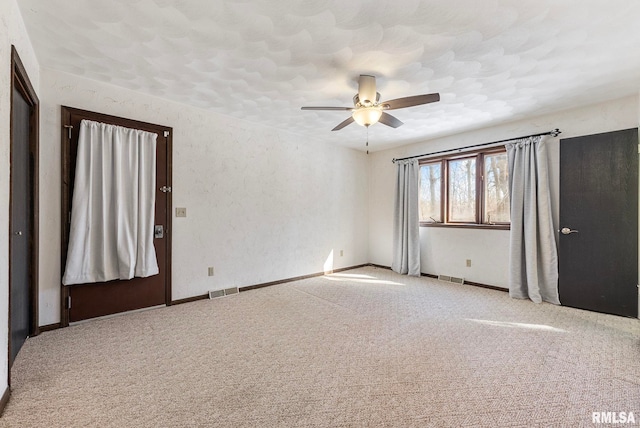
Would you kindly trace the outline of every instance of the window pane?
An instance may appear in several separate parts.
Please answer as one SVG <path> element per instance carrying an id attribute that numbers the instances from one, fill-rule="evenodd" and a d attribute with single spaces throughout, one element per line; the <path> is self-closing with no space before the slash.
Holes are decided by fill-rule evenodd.
<path id="1" fill-rule="evenodd" d="M 476 223 L 476 157 L 449 161 L 449 221 L 454 222 L 465 222 Z"/>
<path id="2" fill-rule="evenodd" d="M 420 189 L 419 191 L 420 197 L 419 201 L 420 221 L 429 222 L 442 222 L 441 213 L 441 163 L 434 163 L 421 165 L 420 170 Z"/>
<path id="3" fill-rule="evenodd" d="M 500 153 L 485 156 L 484 187 L 485 205 L 484 210 L 485 216 L 483 223 L 510 223 L 510 208 L 508 188 L 508 170 L 507 157 L 506 153 Z"/>

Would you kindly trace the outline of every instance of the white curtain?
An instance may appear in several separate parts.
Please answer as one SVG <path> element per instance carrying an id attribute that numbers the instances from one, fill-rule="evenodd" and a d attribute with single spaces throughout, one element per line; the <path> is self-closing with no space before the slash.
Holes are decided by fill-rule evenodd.
<path id="1" fill-rule="evenodd" d="M 66 267 L 62 282 L 66 285 L 150 276 L 159 273 L 153 241 L 155 202 L 156 146 L 157 134 L 86 120 L 82 120 L 80 127 L 70 230 Z"/>
<path id="2" fill-rule="evenodd" d="M 418 193 L 419 179 L 419 167 L 417 159 L 396 162 L 398 170 L 395 202 L 394 225 L 393 257 L 392 270 L 398 273 L 413 276 L 420 276 L 420 255 Z"/>
<path id="3" fill-rule="evenodd" d="M 511 213 L 509 291 L 511 297 L 531 300 L 537 303 L 544 301 L 560 305 L 558 291 L 558 273 L 557 250 L 551 210 L 546 149 L 546 141 L 541 137 L 531 137 L 506 144 L 508 157 L 509 173 L 509 186 L 511 206 Z"/>

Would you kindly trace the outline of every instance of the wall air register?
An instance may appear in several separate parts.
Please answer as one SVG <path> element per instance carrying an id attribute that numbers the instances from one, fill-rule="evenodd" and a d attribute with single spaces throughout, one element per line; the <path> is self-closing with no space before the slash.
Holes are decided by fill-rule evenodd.
<path id="1" fill-rule="evenodd" d="M 212 299 L 240 293 L 238 287 L 232 287 L 230 288 L 217 290 L 209 291 L 209 299 Z"/>
<path id="2" fill-rule="evenodd" d="M 438 275 L 438 280 L 448 282 L 462 285 L 463 283 L 464 285 L 464 278 L 460 278 L 444 275 Z"/>

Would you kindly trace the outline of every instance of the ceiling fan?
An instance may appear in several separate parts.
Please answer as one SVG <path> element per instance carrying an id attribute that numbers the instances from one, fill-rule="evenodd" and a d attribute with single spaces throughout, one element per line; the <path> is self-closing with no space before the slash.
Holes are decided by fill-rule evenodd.
<path id="1" fill-rule="evenodd" d="M 379 122 L 391 127 L 396 128 L 404 124 L 400 120 L 385 111 L 415 106 L 439 101 L 440 97 L 438 93 L 420 95 L 405 97 L 386 101 L 379 103 L 380 95 L 376 90 L 376 85 L 375 76 L 365 75 L 360 75 L 358 81 L 358 92 L 353 98 L 354 107 L 301 107 L 304 110 L 352 111 L 352 115 L 332 129 L 333 132 L 341 129 L 354 122 L 366 127 Z"/>

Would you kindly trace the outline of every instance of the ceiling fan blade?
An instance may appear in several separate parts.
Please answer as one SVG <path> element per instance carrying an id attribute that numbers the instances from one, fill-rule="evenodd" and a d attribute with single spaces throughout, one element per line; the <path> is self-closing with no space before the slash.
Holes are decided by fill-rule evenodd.
<path id="1" fill-rule="evenodd" d="M 359 85 L 358 92 L 358 96 L 360 101 L 364 106 L 367 102 L 372 103 L 376 103 L 376 81 L 374 76 L 366 75 L 360 75 L 358 81 Z"/>
<path id="2" fill-rule="evenodd" d="M 382 114 L 379 120 L 379 122 L 384 124 L 393 128 L 396 128 L 404 124 L 400 120 L 393 116 L 385 112 L 382 112 Z"/>
<path id="3" fill-rule="evenodd" d="M 350 116 L 350 117 L 339 124 L 334 128 L 333 127 L 332 131 L 342 130 L 341 129 L 354 122 L 354 120 L 352 116 Z"/>
<path id="4" fill-rule="evenodd" d="M 301 107 L 302 110 L 318 110 L 339 111 L 351 111 L 355 109 L 352 107 Z"/>
<path id="5" fill-rule="evenodd" d="M 434 93 L 432 94 L 428 94 L 405 97 L 386 101 L 380 104 L 386 109 L 397 109 L 415 106 L 439 101 L 440 97 L 438 93 Z"/>

